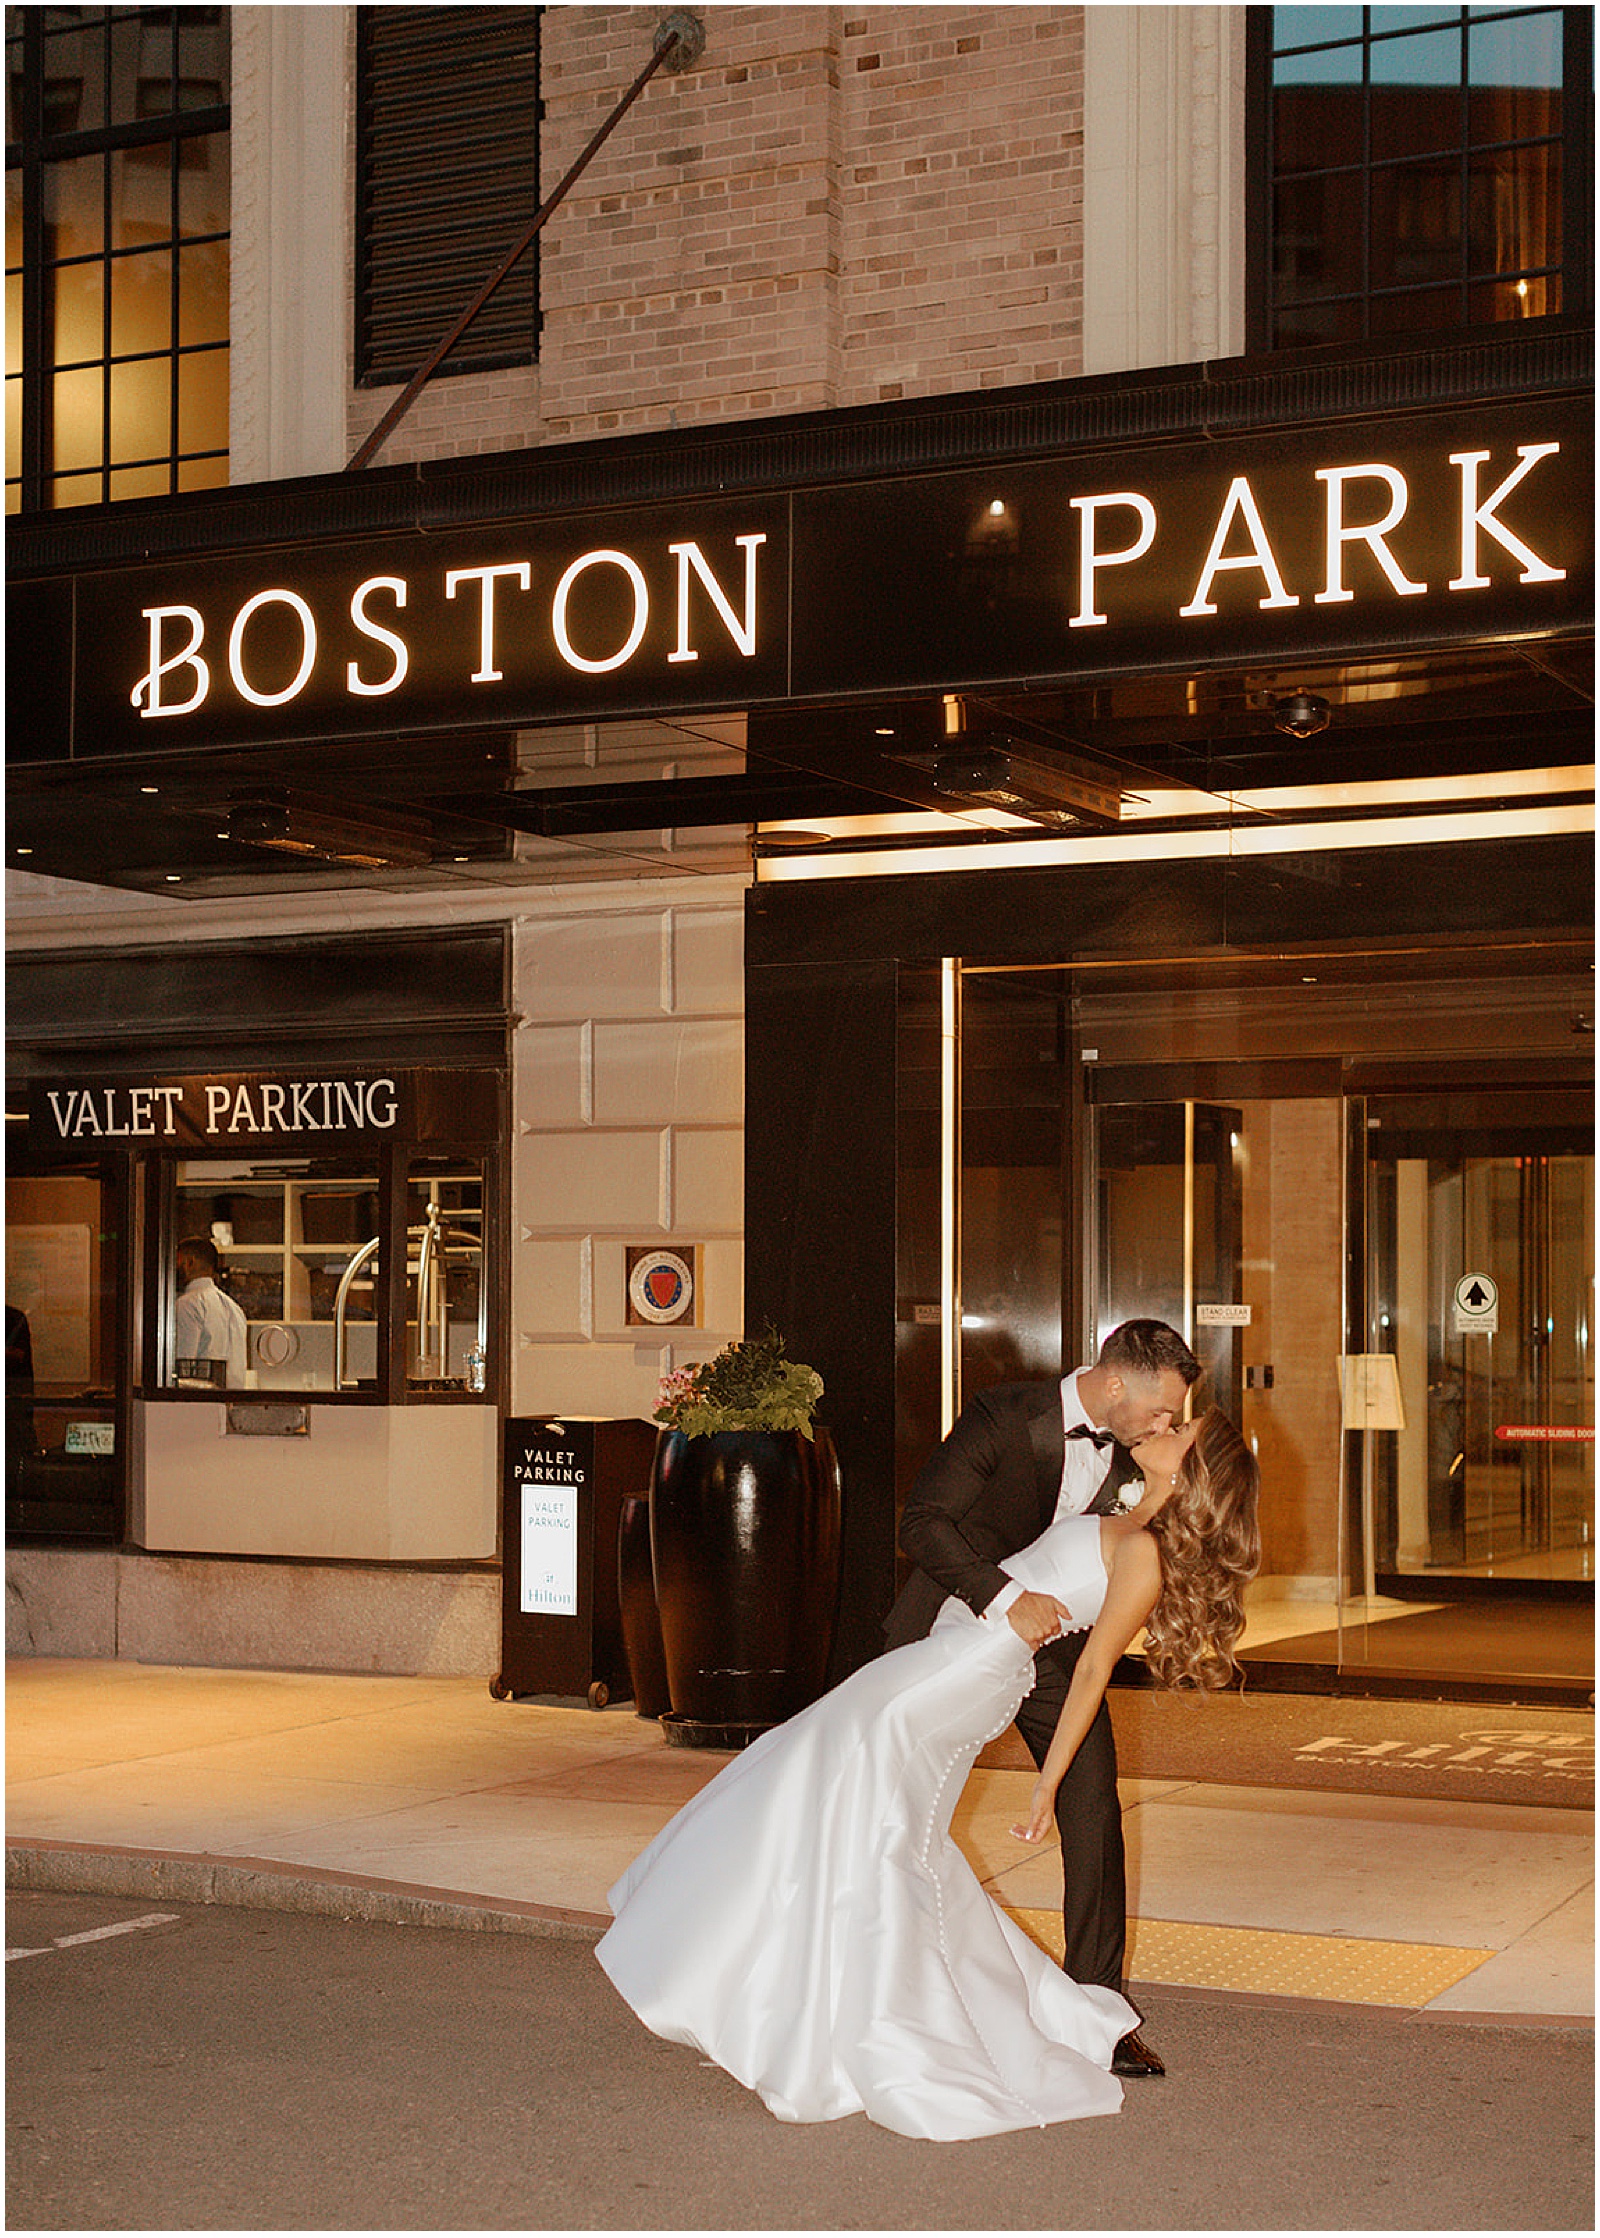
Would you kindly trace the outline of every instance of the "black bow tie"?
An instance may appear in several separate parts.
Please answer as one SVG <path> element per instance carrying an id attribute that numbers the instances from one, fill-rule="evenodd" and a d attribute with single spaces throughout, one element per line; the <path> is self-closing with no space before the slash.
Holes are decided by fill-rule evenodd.
<path id="1" fill-rule="evenodd" d="M 1099 1450 L 1108 1450 L 1116 1443 L 1114 1436 L 1109 1430 L 1097 1430 L 1085 1424 L 1074 1426 L 1066 1430 L 1065 1435 L 1068 1440 L 1080 1440 L 1090 1442 Z"/>

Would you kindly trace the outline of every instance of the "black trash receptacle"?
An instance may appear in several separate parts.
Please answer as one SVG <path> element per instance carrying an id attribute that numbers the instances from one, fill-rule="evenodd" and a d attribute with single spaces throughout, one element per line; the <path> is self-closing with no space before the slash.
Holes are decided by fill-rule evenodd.
<path id="1" fill-rule="evenodd" d="M 583 1696 L 595 1709 L 631 1695 L 623 1641 L 617 1561 L 619 1525 L 624 1501 L 648 1489 L 657 1432 L 652 1422 L 563 1417 L 506 1419 L 502 1460 L 503 1558 L 501 1665 L 489 1689 L 498 1700 L 523 1695 Z"/>

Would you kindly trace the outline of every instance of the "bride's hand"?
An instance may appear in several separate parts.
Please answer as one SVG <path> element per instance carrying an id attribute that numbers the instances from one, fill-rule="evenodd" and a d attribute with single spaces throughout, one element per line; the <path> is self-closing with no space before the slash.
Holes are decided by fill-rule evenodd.
<path id="1" fill-rule="evenodd" d="M 1010 1828 L 1014 1837 L 1027 1842 L 1041 1841 L 1053 1827 L 1055 1792 L 1040 1779 L 1035 1785 L 1030 1802 L 1030 1812 L 1026 1821 Z"/>
<path id="2" fill-rule="evenodd" d="M 1053 1596 L 1025 1590 L 1005 1612 L 1007 1621 L 1030 1648 L 1037 1649 L 1058 1637 L 1068 1612 L 1065 1606 Z"/>

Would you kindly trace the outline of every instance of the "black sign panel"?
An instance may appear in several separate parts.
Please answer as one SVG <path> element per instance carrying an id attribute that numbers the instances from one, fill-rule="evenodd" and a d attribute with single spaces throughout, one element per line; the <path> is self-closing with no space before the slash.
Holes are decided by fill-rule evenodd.
<path id="1" fill-rule="evenodd" d="M 857 694 L 990 687 L 1541 636 L 1585 626 L 1592 611 L 1592 430 L 1579 399 L 1532 399 L 1163 445 L 1078 450 L 1024 463 L 741 498 L 683 500 L 622 512 L 244 554 L 82 578 L 74 585 L 71 729 L 57 707 L 69 682 L 50 660 L 61 600 L 35 614 L 50 640 L 35 656 L 52 680 L 28 702 L 29 730 L 46 756 L 68 738 L 75 756 L 117 755 L 780 703 Z"/>
<path id="2" fill-rule="evenodd" d="M 1404 420 L 1388 430 L 1310 428 L 1139 452 L 1108 452 L 812 495 L 796 513 L 793 690 L 796 698 L 1243 664 L 1569 629 L 1592 610 L 1591 443 L 1587 420 L 1569 406 L 1509 406 Z"/>
<path id="3" fill-rule="evenodd" d="M 153 753 L 188 747 L 596 717 L 655 708 L 744 704 L 786 695 L 787 501 L 771 497 L 677 508 L 251 554 L 87 579 L 78 584 L 74 734 L 77 754 Z"/>

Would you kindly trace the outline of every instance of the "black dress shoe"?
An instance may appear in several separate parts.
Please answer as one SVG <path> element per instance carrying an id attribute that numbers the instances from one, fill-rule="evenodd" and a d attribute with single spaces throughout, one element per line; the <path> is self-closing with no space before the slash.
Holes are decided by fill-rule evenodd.
<path id="1" fill-rule="evenodd" d="M 1163 2062 L 1148 2046 L 1136 2031 L 1131 2031 L 1118 2041 L 1114 2049 L 1110 2072 L 1119 2077 L 1132 2078 L 1164 2075 L 1166 2071 Z"/>

